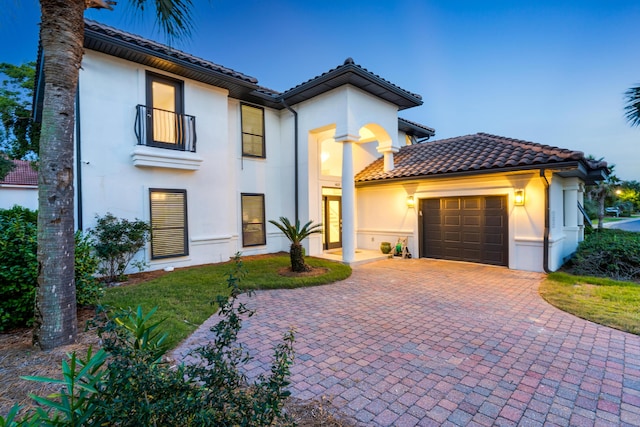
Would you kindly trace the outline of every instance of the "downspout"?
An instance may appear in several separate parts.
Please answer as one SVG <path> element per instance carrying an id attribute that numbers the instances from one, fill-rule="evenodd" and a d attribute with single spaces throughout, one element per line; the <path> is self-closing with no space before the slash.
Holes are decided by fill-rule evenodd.
<path id="1" fill-rule="evenodd" d="M 545 173 L 545 169 L 540 169 L 540 177 L 543 178 L 544 183 L 545 187 L 545 209 L 544 207 L 545 217 L 543 243 L 543 269 L 545 273 L 550 273 L 548 262 L 549 252 L 549 234 L 550 212 L 549 200 L 550 184 L 546 177 Z"/>
<path id="2" fill-rule="evenodd" d="M 76 109 L 75 113 L 76 135 L 76 179 L 77 201 L 77 229 L 83 232 L 83 209 L 82 186 L 82 172 L 81 149 L 81 137 L 80 114 L 80 97 L 79 95 L 80 89 L 78 81 L 76 96 Z"/>
<path id="3" fill-rule="evenodd" d="M 283 98 L 281 101 L 282 105 L 294 115 L 294 176 L 294 181 L 295 215 L 295 220 L 297 224 L 299 220 L 299 189 L 298 168 L 299 170 L 298 161 L 298 113 L 289 106 L 287 104 Z"/>

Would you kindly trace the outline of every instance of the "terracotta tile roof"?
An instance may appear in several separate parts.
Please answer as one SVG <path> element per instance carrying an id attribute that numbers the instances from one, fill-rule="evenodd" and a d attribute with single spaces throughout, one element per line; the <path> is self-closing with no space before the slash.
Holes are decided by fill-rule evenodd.
<path id="1" fill-rule="evenodd" d="M 379 180 L 428 176 L 467 172 L 512 169 L 540 165 L 554 164 L 571 161 L 581 161 L 589 168 L 606 167 L 606 164 L 595 164 L 587 160 L 582 152 L 576 151 L 483 133 L 469 135 L 402 147 L 394 156 L 394 167 L 393 171 L 383 172 L 383 158 L 379 158 L 356 175 L 356 182 L 374 181 Z"/>
<path id="2" fill-rule="evenodd" d="M 6 176 L 4 180 L 0 180 L 0 185 L 23 185 L 38 186 L 38 177 L 37 172 L 32 167 L 30 161 L 17 160 L 13 160 L 16 167 Z"/>
<path id="3" fill-rule="evenodd" d="M 121 40 L 150 50 L 159 53 L 200 66 L 207 69 L 225 74 L 231 77 L 237 78 L 253 84 L 257 84 L 258 80 L 255 78 L 241 73 L 229 68 L 214 63 L 170 47 L 154 41 L 105 25 L 89 19 L 85 19 L 85 29 L 91 31 L 103 34 L 112 38 Z"/>

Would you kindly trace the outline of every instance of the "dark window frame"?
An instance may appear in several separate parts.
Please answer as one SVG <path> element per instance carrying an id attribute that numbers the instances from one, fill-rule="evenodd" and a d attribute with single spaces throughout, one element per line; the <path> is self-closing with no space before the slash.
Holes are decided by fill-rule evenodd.
<path id="1" fill-rule="evenodd" d="M 266 142 L 265 131 L 265 108 L 245 103 L 240 103 L 240 119 L 241 135 L 242 155 L 243 157 L 262 158 L 266 158 Z M 262 135 L 244 132 L 243 123 L 243 107 L 247 107 L 262 111 Z M 262 154 L 258 155 L 246 151 L 245 148 L 244 136 L 247 135 L 262 138 Z"/>
<path id="2" fill-rule="evenodd" d="M 172 86 L 176 89 L 175 94 L 175 114 L 180 115 L 184 115 L 184 81 L 160 74 L 146 71 L 145 77 L 146 85 L 146 89 L 147 129 L 148 128 L 146 146 L 174 149 L 184 149 L 185 141 L 178 141 L 178 137 L 176 137 L 176 143 L 158 142 L 154 140 L 153 105 L 153 90 L 152 86 L 153 82 L 157 82 Z"/>
<path id="3" fill-rule="evenodd" d="M 261 193 L 241 193 L 241 213 L 242 235 L 242 247 L 262 246 L 266 245 L 266 211 L 265 194 Z M 244 217 L 245 197 L 260 197 L 262 200 L 262 215 L 261 222 L 246 222 L 245 224 Z M 249 225 L 252 224 L 258 224 L 262 226 L 262 241 L 258 243 L 244 244 L 247 239 L 245 235 L 245 225 Z"/>
<path id="4" fill-rule="evenodd" d="M 180 257 L 189 255 L 188 235 L 188 221 L 187 198 L 187 190 L 185 189 L 149 188 L 149 213 L 151 232 L 151 236 L 150 240 L 151 246 L 151 259 L 153 260 Z M 183 230 L 184 236 L 183 240 L 184 252 L 177 254 L 172 254 L 156 256 L 154 254 L 154 242 L 153 235 L 154 231 L 153 224 L 153 204 L 152 195 L 154 192 L 159 193 L 174 193 L 183 194 L 183 205 L 184 225 Z"/>

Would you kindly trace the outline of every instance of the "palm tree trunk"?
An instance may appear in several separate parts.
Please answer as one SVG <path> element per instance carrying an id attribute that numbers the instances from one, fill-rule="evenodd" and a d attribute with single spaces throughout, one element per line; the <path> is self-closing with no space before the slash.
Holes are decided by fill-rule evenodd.
<path id="1" fill-rule="evenodd" d="M 74 192 L 73 183 L 75 100 L 79 72 L 83 51 L 85 1 L 81 0 L 41 0 L 41 20 L 40 39 L 42 51 L 44 91 L 39 157 L 38 266 L 38 285 L 35 309 L 34 342 L 44 350 L 74 342 L 77 334 L 77 319 L 74 274 Z"/>
<path id="2" fill-rule="evenodd" d="M 305 272 L 310 270 L 310 267 L 305 263 L 304 258 L 304 254 L 302 245 L 293 243 L 290 248 L 290 257 L 292 269 L 293 272 Z"/>

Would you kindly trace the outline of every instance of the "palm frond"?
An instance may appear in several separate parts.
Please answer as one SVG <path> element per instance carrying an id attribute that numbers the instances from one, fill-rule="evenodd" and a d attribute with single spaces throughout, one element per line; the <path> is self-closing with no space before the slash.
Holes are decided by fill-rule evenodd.
<path id="1" fill-rule="evenodd" d="M 155 8 L 156 16 L 156 22 L 164 33 L 171 39 L 186 36 L 190 36 L 193 28 L 192 16 L 193 4 L 192 0 L 153 0 L 153 4 Z M 148 0 L 130 0 L 130 3 L 142 13 L 149 2 Z"/>
<path id="2" fill-rule="evenodd" d="M 304 226 L 300 227 L 300 223 L 298 219 L 294 225 L 287 217 L 280 217 L 279 222 L 274 220 L 269 220 L 270 223 L 274 225 L 290 240 L 292 244 L 298 244 L 307 237 L 312 234 L 322 232 L 322 224 L 313 224 L 312 220 L 308 221 Z"/>
<path id="3" fill-rule="evenodd" d="M 624 96 L 626 105 L 624 109 L 625 111 L 625 116 L 627 120 L 631 126 L 640 126 L 640 85 L 627 90 Z"/>

